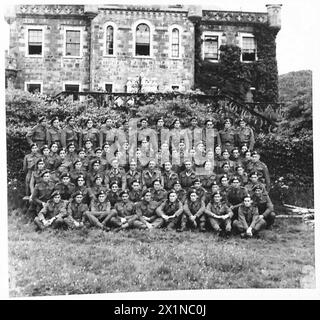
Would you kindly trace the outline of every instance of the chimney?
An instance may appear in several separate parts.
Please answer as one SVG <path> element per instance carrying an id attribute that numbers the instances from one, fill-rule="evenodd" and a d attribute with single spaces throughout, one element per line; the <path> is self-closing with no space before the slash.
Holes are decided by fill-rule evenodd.
<path id="1" fill-rule="evenodd" d="M 270 27 L 274 27 L 280 29 L 281 27 L 281 10 L 282 4 L 267 4 L 266 7 L 267 7 L 268 17 L 268 22 L 270 26 Z"/>

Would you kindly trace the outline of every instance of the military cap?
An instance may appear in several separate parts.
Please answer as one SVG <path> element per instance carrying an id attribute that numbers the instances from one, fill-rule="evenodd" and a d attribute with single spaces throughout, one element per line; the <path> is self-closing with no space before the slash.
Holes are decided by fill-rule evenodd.
<path id="1" fill-rule="evenodd" d="M 241 121 L 245 122 L 247 121 L 243 118 L 240 118 L 238 121 L 238 123 L 243 122 Z"/>
<path id="2" fill-rule="evenodd" d="M 236 176 L 235 176 L 231 178 L 230 181 L 232 183 L 236 180 L 240 182 L 240 179 Z"/>
<path id="3" fill-rule="evenodd" d="M 87 124 L 89 120 L 90 121 L 94 121 L 93 120 L 92 118 L 87 118 L 89 119 L 86 119 L 84 123 Z"/>
<path id="4" fill-rule="evenodd" d="M 145 193 L 151 193 L 151 189 L 147 188 L 149 189 L 145 189 L 142 193 L 142 197 L 143 197 L 147 194 Z"/>
<path id="5" fill-rule="evenodd" d="M 45 163 L 44 162 L 44 159 L 43 158 L 39 158 L 36 163 L 37 164 L 41 162 Z"/>
<path id="6" fill-rule="evenodd" d="M 201 183 L 201 180 L 198 176 L 194 181 L 194 183 L 199 182 Z"/>
<path id="7" fill-rule="evenodd" d="M 238 151 L 239 153 L 239 149 L 237 147 L 233 149 L 232 148 L 231 153 L 233 153 L 234 151 Z"/>
<path id="8" fill-rule="evenodd" d="M 175 180 L 173 184 L 173 186 L 177 184 L 181 185 L 181 184 L 179 180 Z"/>
<path id="9" fill-rule="evenodd" d="M 157 182 L 161 183 L 161 180 L 159 179 L 155 179 L 152 183 L 153 186 L 155 182 Z"/>
<path id="10" fill-rule="evenodd" d="M 40 176 L 43 177 L 44 174 L 49 173 L 51 172 L 48 170 L 44 170 L 41 174 Z"/>
<path id="11" fill-rule="evenodd" d="M 103 179 L 103 177 L 101 175 L 97 174 L 94 178 L 94 182 L 98 179 Z"/>
<path id="12" fill-rule="evenodd" d="M 262 184 L 259 183 L 255 185 L 252 189 L 252 191 L 254 191 L 258 189 L 263 190 L 264 189 Z"/>
<path id="13" fill-rule="evenodd" d="M 140 181 L 138 180 L 133 180 L 131 183 L 132 186 L 133 184 L 134 183 L 139 183 L 140 185 Z"/>
<path id="14" fill-rule="evenodd" d="M 222 169 L 225 165 L 227 165 L 229 166 L 229 163 L 228 162 L 224 162 L 221 166 Z"/>
<path id="15" fill-rule="evenodd" d="M 77 159 L 73 162 L 73 166 L 74 166 L 78 163 L 80 162 L 81 163 L 83 162 L 79 159 Z"/>
<path id="16" fill-rule="evenodd" d="M 224 175 L 220 177 L 219 181 L 221 182 L 223 178 L 227 178 L 228 180 L 228 177 L 225 173 Z"/>
<path id="17" fill-rule="evenodd" d="M 55 120 L 57 120 L 59 121 L 59 118 L 56 116 L 54 117 L 50 120 L 51 126 L 52 124 Z"/>
<path id="18" fill-rule="evenodd" d="M 67 172 L 65 172 L 61 174 L 60 178 L 63 179 L 65 177 L 69 177 L 70 179 L 70 174 Z"/>
<path id="19" fill-rule="evenodd" d="M 128 190 L 124 190 L 120 192 L 119 196 L 121 197 L 125 194 L 129 195 Z"/>
<path id="20" fill-rule="evenodd" d="M 85 148 L 80 148 L 77 153 L 78 154 L 81 152 L 86 152 Z"/>
<path id="21" fill-rule="evenodd" d="M 69 116 L 67 117 L 66 118 L 66 122 L 68 122 L 72 119 L 76 120 L 75 119 L 75 117 L 73 116 Z"/>
<path id="22" fill-rule="evenodd" d="M 60 192 L 58 190 L 54 190 L 56 191 L 53 191 L 50 197 L 51 199 L 55 197 L 56 196 L 60 196 Z"/>
<path id="23" fill-rule="evenodd" d="M 215 121 L 211 118 L 205 120 L 205 125 L 209 122 L 215 123 L 213 122 Z"/>
<path id="24" fill-rule="evenodd" d="M 92 143 L 92 140 L 89 138 L 88 138 L 84 140 L 85 143 L 90 142 Z"/>
<path id="25" fill-rule="evenodd" d="M 163 117 L 159 117 L 157 120 L 157 122 L 160 120 L 164 121 L 164 118 Z"/>
<path id="26" fill-rule="evenodd" d="M 217 186 L 218 185 L 215 179 L 211 184 L 211 188 L 213 186 Z"/>
<path id="27" fill-rule="evenodd" d="M 43 145 L 40 149 L 42 153 L 44 149 L 49 149 L 49 146 L 48 145 Z"/>
<path id="28" fill-rule="evenodd" d="M 46 117 L 44 116 L 40 116 L 38 119 L 38 123 L 40 123 L 45 120 L 46 120 Z"/>
<path id="29" fill-rule="evenodd" d="M 222 154 L 226 152 L 228 153 L 230 152 L 226 149 L 225 149 L 221 152 Z"/>
<path id="30" fill-rule="evenodd" d="M 58 150 L 58 154 L 60 154 L 61 150 L 62 151 L 66 152 L 66 149 L 65 148 L 61 148 Z"/>
<path id="31" fill-rule="evenodd" d="M 83 174 L 79 174 L 77 178 L 76 179 L 77 182 L 80 178 L 84 180 L 84 175 Z"/>
<path id="32" fill-rule="evenodd" d="M 230 118 L 226 118 L 225 120 L 224 118 L 223 124 L 225 124 L 227 122 L 233 123 L 232 122 Z"/>
<path id="33" fill-rule="evenodd" d="M 220 191 L 216 191 L 212 194 L 212 198 L 213 197 L 216 195 L 217 195 L 221 196 Z"/>
<path id="34" fill-rule="evenodd" d="M 259 152 L 255 150 L 255 152 L 254 150 L 251 154 L 252 156 L 255 155 L 259 155 Z"/>
<path id="35" fill-rule="evenodd" d="M 148 118 L 144 117 L 140 119 L 140 124 L 143 120 L 144 121 L 148 122 Z"/>
<path id="36" fill-rule="evenodd" d="M 77 192 L 74 192 L 72 196 L 73 196 L 73 198 L 77 197 L 78 195 L 82 195 L 83 197 L 83 193 L 79 190 L 75 191 Z"/>
<path id="37" fill-rule="evenodd" d="M 244 168 L 245 167 L 241 164 L 237 165 L 235 169 L 236 171 L 240 168 Z"/>
<path id="38" fill-rule="evenodd" d="M 258 177 L 258 172 L 254 171 L 253 171 L 249 173 L 249 177 L 251 177 L 253 175 L 257 175 Z"/>
<path id="39" fill-rule="evenodd" d="M 112 120 L 113 121 L 112 117 L 108 115 L 107 115 L 103 121 L 104 124 L 107 120 Z"/>
<path id="40" fill-rule="evenodd" d="M 58 145 L 56 142 L 52 142 L 50 145 L 50 149 L 51 149 L 53 145 L 59 146 Z"/>
<path id="41" fill-rule="evenodd" d="M 176 191 L 173 189 L 172 189 L 168 192 L 167 197 L 168 200 L 170 195 L 171 194 L 173 193 L 177 195 Z"/>
<path id="42" fill-rule="evenodd" d="M 107 142 L 103 144 L 102 148 L 104 149 L 105 146 L 109 146 L 110 148 L 110 144 Z"/>
<path id="43" fill-rule="evenodd" d="M 37 147 L 39 146 L 35 143 L 33 143 L 30 145 L 30 149 L 32 149 L 35 145 Z"/>
<path id="44" fill-rule="evenodd" d="M 129 119 L 125 118 L 122 122 L 122 124 L 126 124 L 124 123 L 129 122 Z"/>
<path id="45" fill-rule="evenodd" d="M 119 186 L 117 181 L 114 180 L 110 182 L 109 185 L 111 188 L 114 184 L 115 185 Z"/>
<path id="46" fill-rule="evenodd" d="M 190 119 L 190 121 L 195 120 L 199 121 L 198 120 L 198 117 L 196 116 L 192 116 Z"/>
<path id="47" fill-rule="evenodd" d="M 75 144 L 72 142 L 67 145 L 67 149 L 68 149 L 73 146 L 75 149 Z"/>
<path id="48" fill-rule="evenodd" d="M 101 190 L 97 195 L 99 197 L 101 195 L 106 195 L 105 191 Z"/>
<path id="49" fill-rule="evenodd" d="M 180 123 L 180 119 L 179 118 L 175 118 L 172 123 L 172 125 L 176 125 L 175 124 L 178 120 Z"/>
<path id="50" fill-rule="evenodd" d="M 95 148 L 94 151 L 95 152 L 100 151 L 98 150 L 102 151 L 102 148 L 98 147 L 99 148 Z"/>

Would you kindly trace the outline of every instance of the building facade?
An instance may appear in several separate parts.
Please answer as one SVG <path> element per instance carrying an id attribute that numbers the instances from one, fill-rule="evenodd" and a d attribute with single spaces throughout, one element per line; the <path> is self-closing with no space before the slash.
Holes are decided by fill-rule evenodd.
<path id="1" fill-rule="evenodd" d="M 263 58 L 259 57 L 259 43 L 255 36 L 255 28 L 262 26 L 275 35 L 281 28 L 280 13 L 281 5 L 267 5 L 267 12 L 240 12 L 205 10 L 197 6 L 166 6 L 156 5 L 148 6 L 126 5 L 17 5 L 14 13 L 7 17 L 7 21 L 10 25 L 10 47 L 8 57 L 12 64 L 5 69 L 12 76 L 7 80 L 13 87 L 30 91 L 38 90 L 43 94 L 55 95 L 62 91 L 151 92 L 162 92 L 176 90 L 183 92 L 197 88 L 197 79 L 196 60 L 205 61 L 214 65 L 220 63 L 220 47 L 227 45 L 240 47 L 240 62 L 246 64 L 256 63 Z M 275 51 L 268 54 L 275 56 Z"/>

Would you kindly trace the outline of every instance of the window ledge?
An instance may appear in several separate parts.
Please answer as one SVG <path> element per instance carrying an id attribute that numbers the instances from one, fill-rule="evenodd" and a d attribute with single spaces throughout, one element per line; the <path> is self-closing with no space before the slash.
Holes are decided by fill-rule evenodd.
<path id="1" fill-rule="evenodd" d="M 151 59 L 149 60 L 156 58 L 152 56 L 135 56 L 134 54 L 133 58 L 144 59 Z"/>
<path id="2" fill-rule="evenodd" d="M 33 58 L 42 58 L 45 56 L 41 55 L 32 55 L 26 54 L 25 57 L 26 57 L 30 58 L 28 57 Z"/>
<path id="3" fill-rule="evenodd" d="M 106 58 L 115 58 L 118 56 L 114 55 L 108 55 L 104 54 L 103 57 Z"/>
<path id="4" fill-rule="evenodd" d="M 66 59 L 70 58 L 73 59 L 81 59 L 84 57 L 82 56 L 75 56 L 63 55 L 63 58 Z"/>

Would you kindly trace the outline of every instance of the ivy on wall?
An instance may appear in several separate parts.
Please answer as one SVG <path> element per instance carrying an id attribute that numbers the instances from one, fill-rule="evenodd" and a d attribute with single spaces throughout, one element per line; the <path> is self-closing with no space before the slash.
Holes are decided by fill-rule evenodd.
<path id="1" fill-rule="evenodd" d="M 241 101 L 245 100 L 246 94 L 251 87 L 255 87 L 254 100 L 258 102 L 278 102 L 278 74 L 276 56 L 276 47 L 275 40 L 278 29 L 271 28 L 265 25 L 255 25 L 254 30 L 254 35 L 257 41 L 258 61 L 250 63 L 244 63 L 240 61 L 241 50 L 238 46 L 232 45 L 221 45 L 219 49 L 220 51 L 220 58 L 218 63 L 211 62 L 202 60 L 201 53 L 202 40 L 201 39 L 201 24 L 196 22 L 195 29 L 196 42 L 195 47 L 195 83 L 197 88 L 207 93 L 211 92 L 213 87 L 217 87 L 221 92 Z"/>

